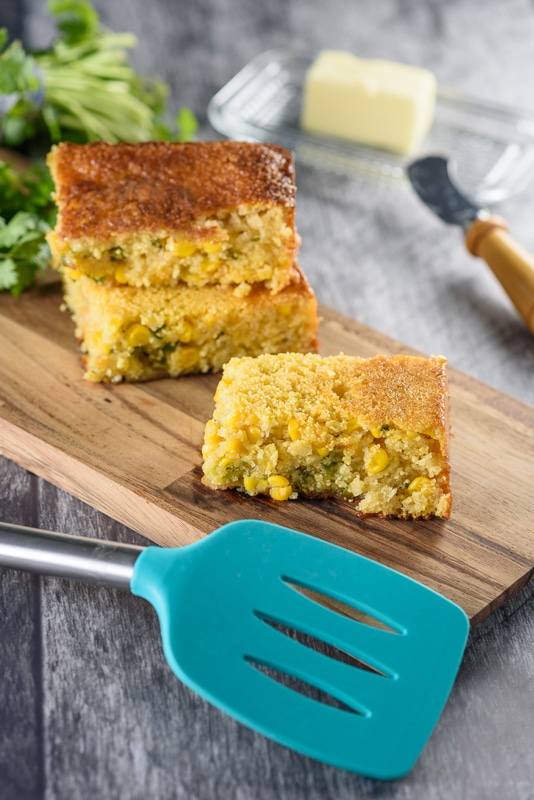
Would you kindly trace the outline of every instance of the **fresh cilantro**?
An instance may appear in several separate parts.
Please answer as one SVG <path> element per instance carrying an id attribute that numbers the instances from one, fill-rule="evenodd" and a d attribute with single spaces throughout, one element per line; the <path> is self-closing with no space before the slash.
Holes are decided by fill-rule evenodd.
<path id="1" fill-rule="evenodd" d="M 34 157 L 43 157 L 53 143 L 65 140 L 83 143 L 96 139 L 110 142 L 158 140 L 186 141 L 194 138 L 198 121 L 188 108 L 180 108 L 173 127 L 165 121 L 169 86 L 159 77 L 150 78 L 137 74 L 130 65 L 128 51 L 137 44 L 132 33 L 113 33 L 101 25 L 98 13 L 88 0 L 51 0 L 47 7 L 55 20 L 57 33 L 48 50 L 36 52 L 27 51 L 18 40 L 10 43 L 7 29 L 0 29 L 0 145 L 20 149 Z M 44 164 L 39 164 L 20 175 L 0 160 L 0 290 L 8 290 L 16 296 L 32 283 L 37 272 L 45 267 L 50 255 L 44 234 L 54 223 L 55 209 L 51 201 L 52 181 Z"/>
<path id="2" fill-rule="evenodd" d="M 198 128 L 198 122 L 192 111 L 188 107 L 184 107 L 179 110 L 176 119 L 176 125 L 178 132 L 177 138 L 181 141 L 188 141 L 194 138 Z"/>
<path id="3" fill-rule="evenodd" d="M 83 0 L 52 0 L 49 4 L 49 10 L 57 19 L 57 28 L 63 35 L 64 41 L 68 44 L 75 44 L 81 41 L 97 36 L 99 31 L 99 19 L 97 11 L 90 3 Z"/>
<path id="4" fill-rule="evenodd" d="M 35 213 L 20 211 L 8 222 L 0 217 L 0 289 L 10 291 L 14 296 L 18 296 L 21 292 L 32 284 L 38 270 L 46 268 L 49 256 L 45 235 L 49 229 L 49 225 Z"/>
<path id="5" fill-rule="evenodd" d="M 4 28 L 0 32 L 0 138 L 5 146 L 16 147 L 29 142 L 45 153 L 52 143 L 63 140 L 83 142 L 101 139 L 109 142 L 159 139 L 184 141 L 192 138 L 197 128 L 196 118 L 188 108 L 179 110 L 174 130 L 164 120 L 165 104 L 170 89 L 162 79 L 138 75 L 130 65 L 128 51 L 136 45 L 136 37 L 130 33 L 115 33 L 107 30 L 101 25 L 97 11 L 87 0 L 52 0 L 47 6 L 56 23 L 57 35 L 49 49 L 42 52 L 27 52 L 17 40 L 6 47 L 8 36 Z"/>
<path id="6" fill-rule="evenodd" d="M 0 290 L 9 290 L 13 295 L 17 296 L 32 284 L 38 271 L 46 268 L 50 255 L 45 235 L 54 222 L 56 212 L 51 199 L 52 181 L 48 170 L 44 164 L 37 163 L 22 173 L 18 173 L 5 162 L 0 161 Z"/>
<path id="7" fill-rule="evenodd" d="M 36 163 L 23 172 L 18 174 L 8 163 L 0 161 L 0 215 L 7 221 L 21 210 L 37 214 L 50 225 L 54 224 L 55 210 L 51 197 L 53 183 L 47 167 L 41 163 Z"/>

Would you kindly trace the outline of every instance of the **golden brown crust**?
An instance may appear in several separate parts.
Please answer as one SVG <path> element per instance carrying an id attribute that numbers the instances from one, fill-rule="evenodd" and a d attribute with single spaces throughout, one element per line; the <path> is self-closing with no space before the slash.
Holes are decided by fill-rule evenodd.
<path id="1" fill-rule="evenodd" d="M 357 411 L 361 414 L 363 408 L 369 424 L 377 424 L 385 419 L 406 430 L 420 430 L 424 428 L 437 432 L 447 429 L 447 360 L 441 357 L 423 358 L 401 355 L 392 356 L 378 355 L 371 359 L 362 360 L 358 365 L 351 367 L 346 379 L 349 389 L 344 398 L 348 412 Z"/>
<path id="2" fill-rule="evenodd" d="M 65 142 L 53 148 L 48 157 L 48 162 L 56 187 L 56 199 L 60 211 L 56 231 L 61 238 L 76 239 L 87 237 L 106 240 L 119 233 L 169 231 L 192 237 L 205 238 L 207 232 L 194 223 L 200 217 L 245 205 L 267 207 L 278 205 L 288 208 L 288 224 L 293 226 L 295 199 L 294 168 L 291 153 L 276 145 L 228 141 L 188 143 L 151 142 L 110 144 L 99 142 L 80 145 Z"/>

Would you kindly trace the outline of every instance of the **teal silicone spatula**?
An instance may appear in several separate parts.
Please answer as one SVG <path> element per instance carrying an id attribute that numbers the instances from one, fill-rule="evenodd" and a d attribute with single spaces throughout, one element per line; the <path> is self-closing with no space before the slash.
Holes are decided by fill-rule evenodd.
<path id="1" fill-rule="evenodd" d="M 410 771 L 437 722 L 454 681 L 465 646 L 469 624 L 463 609 L 422 584 L 367 558 L 299 532 L 260 521 L 246 520 L 225 525 L 195 544 L 180 548 L 138 547 L 0 523 L 0 565 L 127 589 L 151 602 L 160 620 L 164 653 L 173 672 L 190 688 L 241 722 L 284 745 L 332 765 L 380 779 L 394 779 Z M 303 593 L 303 589 L 346 605 L 379 622 L 380 627 L 349 617 Z M 324 644 L 322 653 L 295 633 Z M 281 684 L 279 674 L 289 677 Z M 314 689 L 302 694 L 302 687 Z"/>

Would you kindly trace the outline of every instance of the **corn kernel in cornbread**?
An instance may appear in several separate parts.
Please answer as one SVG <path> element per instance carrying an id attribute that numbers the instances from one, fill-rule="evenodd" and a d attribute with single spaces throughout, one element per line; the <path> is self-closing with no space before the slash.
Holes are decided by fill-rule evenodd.
<path id="1" fill-rule="evenodd" d="M 73 315 L 77 335 L 81 340 L 87 379 L 97 382 L 140 381 L 161 377 L 220 370 L 225 362 L 234 356 L 255 355 L 266 352 L 275 353 L 292 350 L 305 352 L 317 350 L 317 329 L 316 300 L 309 285 L 300 271 L 295 268 L 291 283 L 275 295 L 261 285 L 257 285 L 244 295 L 230 288 L 216 286 L 194 287 L 151 287 L 111 286 L 96 283 L 84 275 L 75 280 L 64 277 L 65 300 Z M 239 439 L 228 443 L 231 453 L 239 454 Z"/>
<path id="2" fill-rule="evenodd" d="M 275 145 L 225 141 L 185 143 L 153 142 L 108 144 L 100 142 L 78 145 L 66 142 L 54 147 L 47 158 L 54 181 L 58 216 L 55 228 L 48 236 L 54 267 L 74 276 L 80 272 L 99 281 L 136 286 L 174 286 L 181 282 L 194 286 L 264 283 L 274 293 L 290 283 L 299 242 L 295 227 L 295 192 L 293 159 L 289 152 Z"/>
<path id="3" fill-rule="evenodd" d="M 414 518 L 435 516 L 449 518 L 451 505 L 448 452 L 448 405 L 446 359 L 379 355 L 373 358 L 289 353 L 248 358 L 233 358 L 225 367 L 217 391 L 213 418 L 207 423 L 203 448 L 204 484 L 215 489 L 237 488 L 251 495 L 264 494 L 279 502 L 296 498 L 299 494 L 309 497 L 338 497 L 353 501 L 362 514 Z"/>

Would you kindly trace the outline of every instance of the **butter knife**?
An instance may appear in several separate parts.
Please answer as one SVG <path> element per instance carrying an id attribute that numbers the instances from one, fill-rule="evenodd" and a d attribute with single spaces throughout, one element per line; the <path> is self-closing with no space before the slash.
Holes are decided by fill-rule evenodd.
<path id="1" fill-rule="evenodd" d="M 408 176 L 415 191 L 427 206 L 446 223 L 459 225 L 463 230 L 467 249 L 472 255 L 483 258 L 503 287 L 530 331 L 534 333 L 534 257 L 509 235 L 506 220 L 490 213 L 488 209 L 480 206 L 460 192 L 451 179 L 446 158 L 439 156 L 428 156 L 414 161 L 407 168 Z"/>

